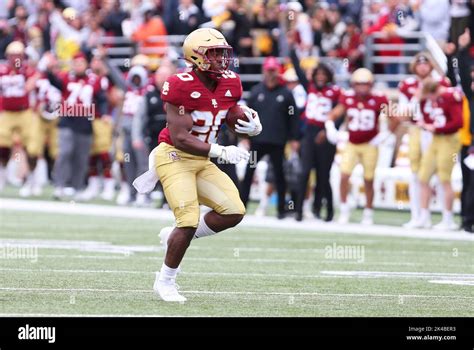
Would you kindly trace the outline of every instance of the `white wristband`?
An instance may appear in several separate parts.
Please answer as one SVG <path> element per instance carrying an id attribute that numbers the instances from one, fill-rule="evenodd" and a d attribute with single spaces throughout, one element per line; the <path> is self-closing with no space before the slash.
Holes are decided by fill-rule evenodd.
<path id="1" fill-rule="evenodd" d="M 220 157 L 222 154 L 224 147 L 220 145 L 213 143 L 211 146 L 210 150 L 208 154 L 209 157 L 213 158 Z"/>

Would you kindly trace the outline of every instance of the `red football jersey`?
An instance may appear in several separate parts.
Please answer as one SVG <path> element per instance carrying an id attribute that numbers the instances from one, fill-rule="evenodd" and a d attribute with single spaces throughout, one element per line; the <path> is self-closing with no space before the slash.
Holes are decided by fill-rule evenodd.
<path id="1" fill-rule="evenodd" d="M 309 89 L 305 109 L 305 110 L 302 116 L 308 124 L 312 124 L 324 128 L 324 124 L 328 117 L 328 114 L 337 103 L 341 93 L 340 87 L 333 85 L 326 86 L 321 89 L 317 89 L 312 83 Z"/>
<path id="2" fill-rule="evenodd" d="M 242 91 L 242 87 L 240 79 L 238 75 L 232 71 L 226 71 L 219 80 L 215 91 L 208 90 L 196 75 L 194 71 L 176 74 L 169 78 L 163 85 L 161 95 L 163 101 L 184 109 L 186 112 L 190 113 L 193 119 L 193 125 L 191 130 L 191 134 L 197 137 L 203 142 L 212 143 L 216 142 L 218 132 L 226 117 L 227 111 L 237 103 L 241 99 Z M 159 138 L 159 142 L 165 142 L 172 145 L 171 139 L 168 128 L 164 128 L 160 134 Z"/>
<path id="3" fill-rule="evenodd" d="M 35 70 L 31 67 L 27 66 L 23 66 L 17 70 L 7 65 L 0 65 L 0 89 L 2 97 L 2 109 L 9 111 L 20 111 L 29 108 L 29 94 L 26 90 L 26 81 L 35 74 Z"/>
<path id="4" fill-rule="evenodd" d="M 74 106 L 73 110 L 84 112 L 84 114 L 91 112 L 94 112 L 94 117 L 101 117 L 98 108 L 95 108 L 95 101 L 98 94 L 101 90 L 106 90 L 108 86 L 104 86 L 106 80 L 104 80 L 95 74 L 87 71 L 84 76 L 77 76 L 71 73 L 67 73 L 61 76 L 62 84 L 63 111 L 68 111 L 73 106 Z M 88 116 L 86 115 L 74 115 L 77 116 Z"/>
<path id="5" fill-rule="evenodd" d="M 423 113 L 423 118 L 425 123 L 435 125 L 435 134 L 451 134 L 457 132 L 463 125 L 463 110 L 462 93 L 456 88 L 447 88 L 435 101 L 425 100 L 421 102 L 421 106 Z"/>
<path id="6" fill-rule="evenodd" d="M 348 120 L 349 141 L 352 143 L 357 144 L 369 142 L 372 138 L 376 136 L 378 132 L 379 115 L 383 107 L 389 105 L 386 96 L 372 93 L 365 97 L 356 96 L 353 90 L 343 91 L 340 97 L 339 101 L 346 109 L 346 113 Z"/>
<path id="7" fill-rule="evenodd" d="M 401 94 L 402 94 L 409 100 L 410 100 L 418 89 L 420 85 L 420 81 L 418 78 L 414 77 L 410 77 L 400 82 L 398 87 Z M 444 77 L 438 77 L 437 79 L 442 86 L 448 87 L 452 86 L 448 78 Z M 417 119 L 420 119 L 421 117 L 416 116 L 411 119 L 412 122 L 417 122 Z"/>

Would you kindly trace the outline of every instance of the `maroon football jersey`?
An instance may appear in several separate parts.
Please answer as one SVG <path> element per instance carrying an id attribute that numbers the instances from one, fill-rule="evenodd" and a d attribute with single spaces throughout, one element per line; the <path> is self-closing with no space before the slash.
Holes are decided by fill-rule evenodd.
<path id="1" fill-rule="evenodd" d="M 418 89 L 420 85 L 420 81 L 418 78 L 414 77 L 410 77 L 400 82 L 398 87 L 401 94 L 403 94 L 409 100 L 410 100 Z M 444 77 L 443 77 L 436 78 L 442 86 L 448 87 L 452 86 L 448 78 Z M 413 122 L 417 122 L 417 118 L 415 116 L 410 120 Z M 418 118 L 419 120 L 421 117 Z"/>
<path id="2" fill-rule="evenodd" d="M 340 87 L 333 85 L 326 86 L 321 89 L 317 89 L 312 83 L 308 91 L 308 92 L 307 100 L 303 117 L 308 124 L 312 124 L 324 128 L 324 124 L 328 118 L 328 114 L 337 103 L 341 93 Z"/>
<path id="3" fill-rule="evenodd" d="M 352 143 L 357 144 L 369 142 L 371 139 L 377 135 L 378 131 L 379 116 L 382 109 L 388 105 L 388 101 L 386 96 L 378 94 L 372 93 L 365 97 L 357 96 L 353 90 L 343 91 L 340 97 L 339 101 L 346 109 L 346 113 L 348 120 L 349 141 Z"/>
<path id="4" fill-rule="evenodd" d="M 106 90 L 108 85 L 108 81 L 100 78 L 98 75 L 88 72 L 83 76 L 77 76 L 71 73 L 64 74 L 60 77 L 62 82 L 63 111 L 66 111 L 71 106 L 81 107 L 83 112 L 94 111 L 94 117 L 100 117 L 100 113 L 98 108 L 93 108 L 98 94 L 101 90 Z M 78 107 L 76 110 L 80 110 Z"/>
<path id="5" fill-rule="evenodd" d="M 27 66 L 23 66 L 17 70 L 8 65 L 0 65 L 0 89 L 2 97 L 2 109 L 9 111 L 20 111 L 29 108 L 29 95 L 26 90 L 26 81 L 35 74 L 35 70 L 31 67 Z"/>
<path id="6" fill-rule="evenodd" d="M 427 100 L 421 101 L 421 107 L 422 109 L 424 122 L 428 124 L 433 124 L 435 127 L 435 134 L 451 134 L 457 132 L 463 125 L 463 118 L 462 93 L 456 88 L 448 88 L 433 102 Z"/>
<path id="7" fill-rule="evenodd" d="M 204 86 L 197 76 L 194 71 L 172 75 L 164 84 L 161 93 L 162 100 L 184 110 L 192 116 L 193 121 L 193 125 L 190 133 L 204 142 L 215 144 L 220 127 L 224 123 L 228 110 L 232 107 L 240 100 L 242 93 L 242 87 L 240 79 L 238 75 L 232 71 L 227 71 L 220 77 L 215 91 L 211 91 Z M 165 142 L 172 145 L 169 129 L 165 127 L 159 135 L 159 142 Z"/>

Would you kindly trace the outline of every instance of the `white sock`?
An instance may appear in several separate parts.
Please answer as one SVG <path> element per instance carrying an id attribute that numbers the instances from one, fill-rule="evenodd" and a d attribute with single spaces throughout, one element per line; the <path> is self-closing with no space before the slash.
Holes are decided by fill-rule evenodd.
<path id="1" fill-rule="evenodd" d="M 430 218 L 430 213 L 429 209 L 426 209 L 422 208 L 420 212 L 420 221 L 425 222 L 423 221 L 428 221 Z"/>
<path id="2" fill-rule="evenodd" d="M 174 283 L 175 280 L 178 272 L 178 268 L 171 268 L 169 267 L 163 262 L 160 272 L 159 277 L 159 281 L 164 282 L 170 283 Z"/>
<path id="3" fill-rule="evenodd" d="M 201 218 L 195 233 L 193 239 L 201 238 L 206 236 L 210 236 L 215 234 L 218 233 L 214 231 L 207 225 L 203 216 Z"/>
<path id="4" fill-rule="evenodd" d="M 442 221 L 445 222 L 449 222 L 449 223 L 453 221 L 453 215 L 451 211 L 443 210 L 442 217 Z"/>
<path id="5" fill-rule="evenodd" d="M 411 215 L 411 219 L 413 220 L 417 219 L 420 213 L 420 183 L 417 174 L 413 173 L 410 179 L 409 187 L 410 207 Z"/>

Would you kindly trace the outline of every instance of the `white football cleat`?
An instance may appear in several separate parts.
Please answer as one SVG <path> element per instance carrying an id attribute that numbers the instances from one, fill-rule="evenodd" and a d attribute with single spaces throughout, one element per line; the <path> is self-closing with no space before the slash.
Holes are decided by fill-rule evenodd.
<path id="1" fill-rule="evenodd" d="M 131 194 L 130 188 L 128 184 L 126 183 L 122 183 L 121 186 L 120 191 L 117 198 L 116 203 L 119 205 L 126 205 L 130 202 Z"/>
<path id="2" fill-rule="evenodd" d="M 175 282 L 173 281 L 168 282 L 159 280 L 159 272 L 157 272 L 155 281 L 153 289 L 159 296 L 163 300 L 167 302 L 184 302 L 188 299 L 180 294 L 179 294 L 177 286 Z"/>
<path id="3" fill-rule="evenodd" d="M 458 225 L 454 222 L 452 221 L 448 221 L 442 220 L 441 222 L 433 226 L 433 228 L 434 230 L 449 231 L 457 230 L 458 229 Z"/>
<path id="4" fill-rule="evenodd" d="M 343 212 L 341 211 L 338 218 L 337 223 L 340 224 L 347 224 L 349 222 L 350 216 L 350 212 Z"/>
<path id="5" fill-rule="evenodd" d="M 99 193 L 101 184 L 100 182 L 100 178 L 97 176 L 90 176 L 88 180 L 88 185 L 86 189 L 79 195 L 78 200 L 85 201 L 89 201 L 97 197 Z"/>
<path id="6" fill-rule="evenodd" d="M 363 216 L 361 222 L 362 225 L 373 225 L 373 211 L 374 210 L 365 208 L 363 212 Z"/>
<path id="7" fill-rule="evenodd" d="M 410 221 L 402 225 L 403 228 L 412 229 L 418 227 L 416 226 L 418 221 L 418 220 L 413 218 Z"/>
<path id="8" fill-rule="evenodd" d="M 32 188 L 32 192 L 33 196 L 35 196 L 37 197 L 42 195 L 43 191 L 43 190 L 42 186 L 38 184 L 34 184 Z"/>
<path id="9" fill-rule="evenodd" d="M 31 196 L 33 192 L 32 185 L 30 182 L 26 182 L 21 188 L 19 191 L 19 196 L 25 198 L 29 197 Z"/>
<path id="10" fill-rule="evenodd" d="M 414 223 L 414 227 L 412 228 L 417 228 L 428 229 L 432 227 L 431 220 L 430 218 L 424 220 L 422 219 L 421 219 Z"/>
<path id="11" fill-rule="evenodd" d="M 115 195 L 115 179 L 111 178 L 108 178 L 104 179 L 104 188 L 102 193 L 101 194 L 101 198 L 104 200 L 108 201 L 112 201 Z"/>

